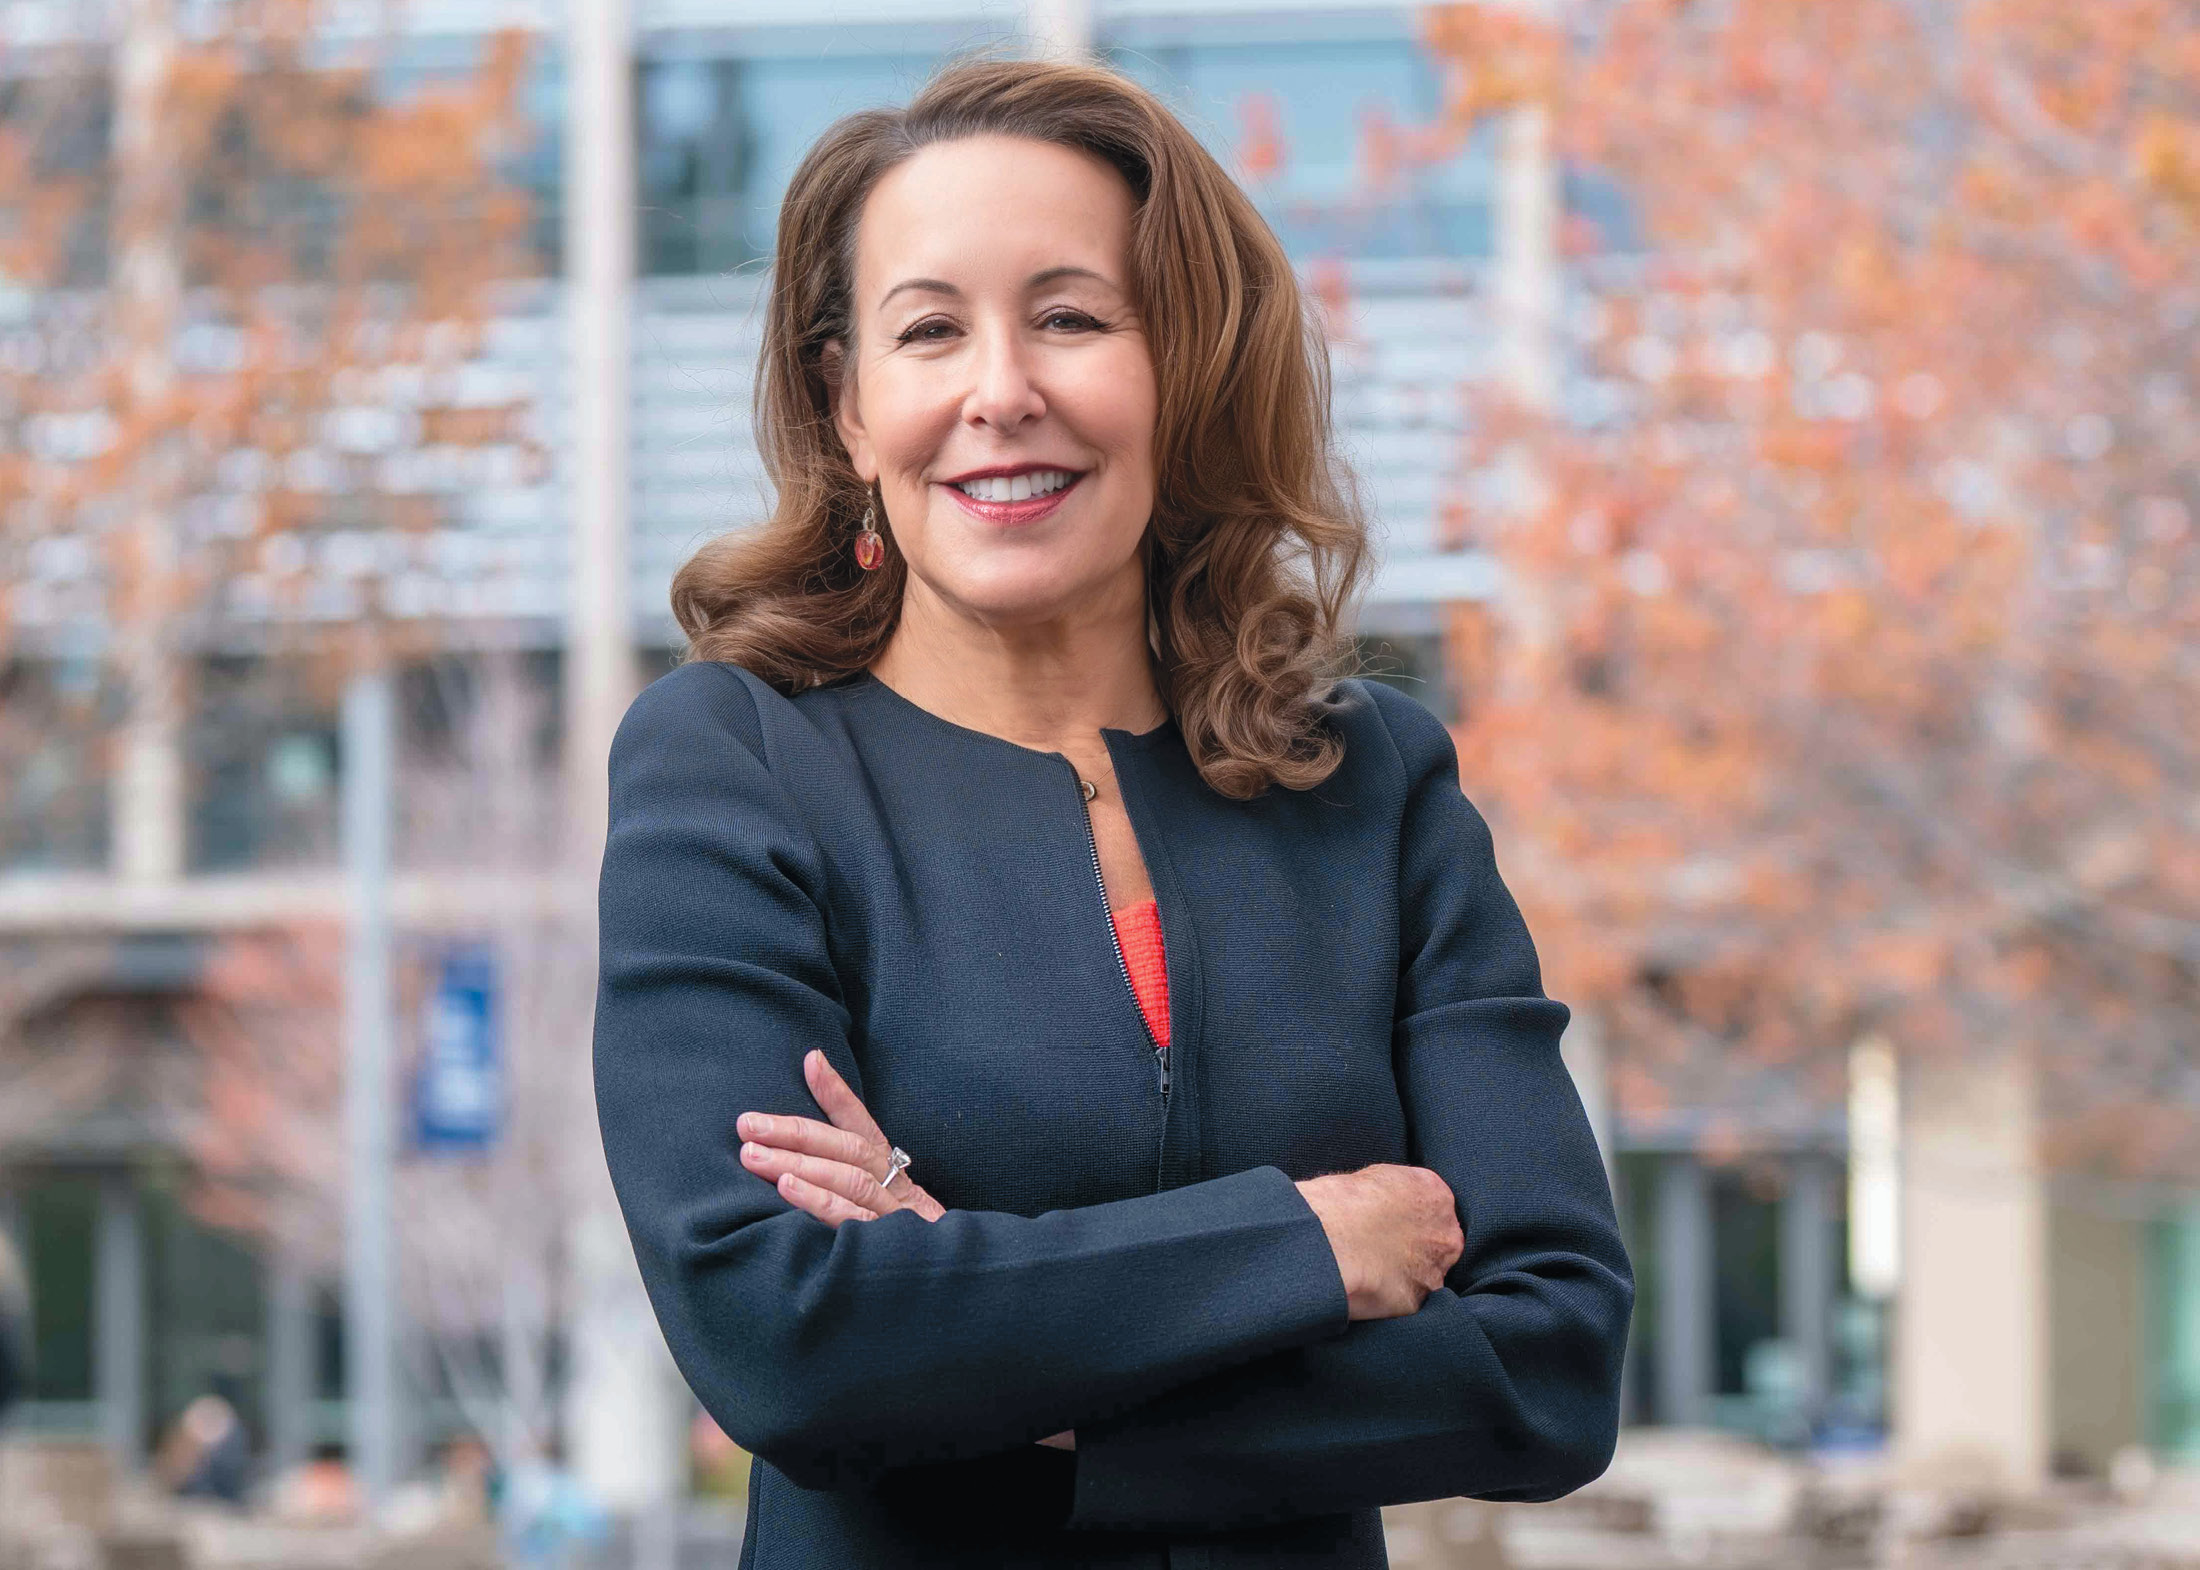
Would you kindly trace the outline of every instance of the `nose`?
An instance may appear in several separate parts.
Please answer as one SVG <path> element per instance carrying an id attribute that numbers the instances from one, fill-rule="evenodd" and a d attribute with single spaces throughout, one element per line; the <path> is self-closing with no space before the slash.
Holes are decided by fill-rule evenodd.
<path id="1" fill-rule="evenodd" d="M 1007 435 L 1046 413 L 1045 401 L 1032 377 L 1032 369 L 1019 334 L 1010 328 L 986 328 L 975 334 L 971 384 L 965 398 L 964 417 L 969 424 L 991 428 L 996 434 Z"/>

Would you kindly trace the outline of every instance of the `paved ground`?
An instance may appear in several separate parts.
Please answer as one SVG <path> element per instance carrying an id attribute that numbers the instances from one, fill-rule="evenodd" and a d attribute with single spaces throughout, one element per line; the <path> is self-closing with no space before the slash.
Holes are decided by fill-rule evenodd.
<path id="1" fill-rule="evenodd" d="M 1813 1465 L 1720 1435 L 1641 1430 L 1628 1435 L 1610 1473 L 1569 1500 L 1546 1506 L 1494 1506 L 1450 1500 L 1384 1512 L 1394 1570 L 2200 1570 L 2200 1472 L 2156 1477 L 2117 1496 L 2104 1483 L 2062 1482 L 2037 1499 L 2009 1500 L 1946 1480 L 1931 1488 L 1895 1478 L 1874 1461 Z M 0 1488 L 0 1570 L 502 1570 L 494 1536 L 478 1528 L 415 1536 L 291 1528 L 144 1499 L 117 1499 L 103 1530 L 67 1524 L 51 1504 Z M 696 1509 L 672 1539 L 610 1544 L 594 1570 L 729 1570 L 738 1557 L 739 1514 Z"/>
<path id="2" fill-rule="evenodd" d="M 1394 1570 L 1879 1570 L 2200 1570 L 2200 1474 L 2164 1476 L 2121 1500 L 2104 1483 L 2061 1482 L 2039 1499 L 2009 1500 L 1950 1481 L 1931 1488 L 1897 1480 L 1875 1461 L 1812 1465 L 1719 1435 L 1648 1431 L 1629 1435 L 1607 1477 L 1566 1501 L 1544 1506 L 1490 1506 L 1454 1501 L 1385 1512 Z"/>

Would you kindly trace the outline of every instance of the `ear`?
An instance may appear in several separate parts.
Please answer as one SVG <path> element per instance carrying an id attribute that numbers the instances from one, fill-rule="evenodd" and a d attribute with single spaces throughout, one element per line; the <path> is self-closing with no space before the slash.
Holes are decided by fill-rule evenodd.
<path id="1" fill-rule="evenodd" d="M 836 338 L 826 341 L 821 358 L 821 368 L 832 393 L 835 428 L 858 476 L 867 487 L 876 483 L 878 476 L 876 456 L 862 422 L 857 400 L 851 359 L 842 341 Z"/>

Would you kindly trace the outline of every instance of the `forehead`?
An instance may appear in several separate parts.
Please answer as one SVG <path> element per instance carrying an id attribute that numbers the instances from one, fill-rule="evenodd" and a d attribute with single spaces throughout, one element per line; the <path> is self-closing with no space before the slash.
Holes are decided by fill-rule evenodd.
<path id="1" fill-rule="evenodd" d="M 1052 267 L 1084 267 L 1125 284 L 1134 204 L 1129 185 L 1115 169 L 1093 155 L 1048 142 L 986 135 L 921 148 L 880 180 L 865 203 L 857 232 L 856 283 L 867 304 L 904 277 L 934 277 L 971 290 L 999 280 L 1022 280 Z"/>

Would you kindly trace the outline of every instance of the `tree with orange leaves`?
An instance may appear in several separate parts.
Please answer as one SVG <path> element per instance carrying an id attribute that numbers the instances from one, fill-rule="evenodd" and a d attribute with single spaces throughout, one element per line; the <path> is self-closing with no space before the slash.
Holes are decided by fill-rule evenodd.
<path id="1" fill-rule="evenodd" d="M 531 206 L 505 168 L 527 134 L 518 102 L 528 46 L 516 33 L 495 39 L 478 69 L 395 98 L 378 83 L 380 41 L 334 48 L 310 0 L 265 0 L 229 8 L 218 33 L 186 34 L 174 0 L 129 0 L 110 9 L 111 34 L 0 56 L 0 556 L 10 565 L 0 603 L 0 656 L 62 660 L 74 702 L 47 702 L 39 721 L 92 733 L 92 778 L 119 798 L 110 860 L 124 877 L 173 877 L 188 859 L 174 809 L 132 812 L 130 801 L 175 802 L 193 658 L 226 641 L 264 642 L 335 622 L 382 622 L 405 542 L 444 520 L 448 498 L 420 482 L 409 450 L 512 444 L 542 464 L 523 400 L 485 405 L 455 389 L 496 285 L 538 270 L 527 246 Z"/>
<path id="2" fill-rule="evenodd" d="M 399 599 L 421 536 L 454 525 L 483 458 L 528 475 L 545 464 L 528 395 L 468 374 L 496 289 L 534 273 L 531 203 L 508 167 L 529 134 L 519 101 L 530 45 L 517 33 L 491 38 L 473 67 L 397 90 L 387 40 L 332 31 L 315 0 L 249 0 L 221 8 L 217 31 L 187 28 L 179 0 L 123 0 L 98 10 L 107 33 L 0 56 L 0 560 L 0 762 L 0 818 L 15 849 L 60 821 L 68 797 L 120 799 L 105 859 L 118 881 L 159 885 L 188 865 L 180 811 L 195 672 L 204 656 L 247 648 L 292 680 L 305 669 L 330 693 L 351 661 L 425 654 L 446 630 Z M 214 1223 L 263 1236 L 313 1272 L 334 1272 L 341 1218 L 341 933 L 313 928 L 222 934 L 180 1016 L 193 1058 L 161 1098 L 195 1168 L 197 1207 Z M 452 1169 L 408 1171 L 405 1196 L 431 1224 L 404 1238 L 416 1323 L 480 1340 L 499 1320 L 505 1258 L 542 1270 L 510 1219 L 528 1179 Z M 35 1050 L 0 1066 L 25 1097 L 12 1123 L 50 1125 L 114 1090 L 92 1041 L 71 1073 Z M 571 924 L 545 920 L 505 936 L 534 972 L 580 976 Z M 431 767 L 413 783 L 448 812 L 409 844 L 446 863 L 482 852 L 457 838 L 460 796 Z M 79 946 L 9 968 L 32 1003 L 52 1001 L 55 971 L 82 970 Z M 504 832 L 524 817 L 525 778 L 498 775 Z M 53 758 L 75 754 L 83 771 L 52 787 Z M 81 833 L 70 861 L 97 863 L 99 835 Z M 563 1066 L 534 1065 L 564 1095 Z M 553 1120 L 531 1149 L 566 1137 Z"/>
<path id="3" fill-rule="evenodd" d="M 2200 421 L 2200 5 L 2184 0 L 2076 7 L 2050 0 L 1617 1 L 1568 9 L 1557 26 L 1493 7 L 1447 6 L 1429 18 L 1427 44 L 1450 64 L 1450 128 L 1527 103 L 1545 106 L 1564 157 L 1615 177 L 1631 196 L 1633 228 L 1568 261 L 1557 410 L 1486 399 L 1471 458 L 1491 483 L 1469 533 L 1506 567 L 1511 588 L 1489 617 L 1462 610 L 1455 644 L 1471 706 L 1460 739 L 1469 789 L 1496 813 L 1557 994 L 1606 1004 L 1619 1025 L 1621 1105 L 1650 1106 L 1666 1069 L 1704 1051 L 1800 1065 L 1837 1084 L 1836 1049 L 1873 1027 L 1915 1050 L 2016 1049 L 2038 1065 L 2058 1159 L 2152 1172 L 2199 1171 L 2190 1022 L 2200 1001 Z"/>

